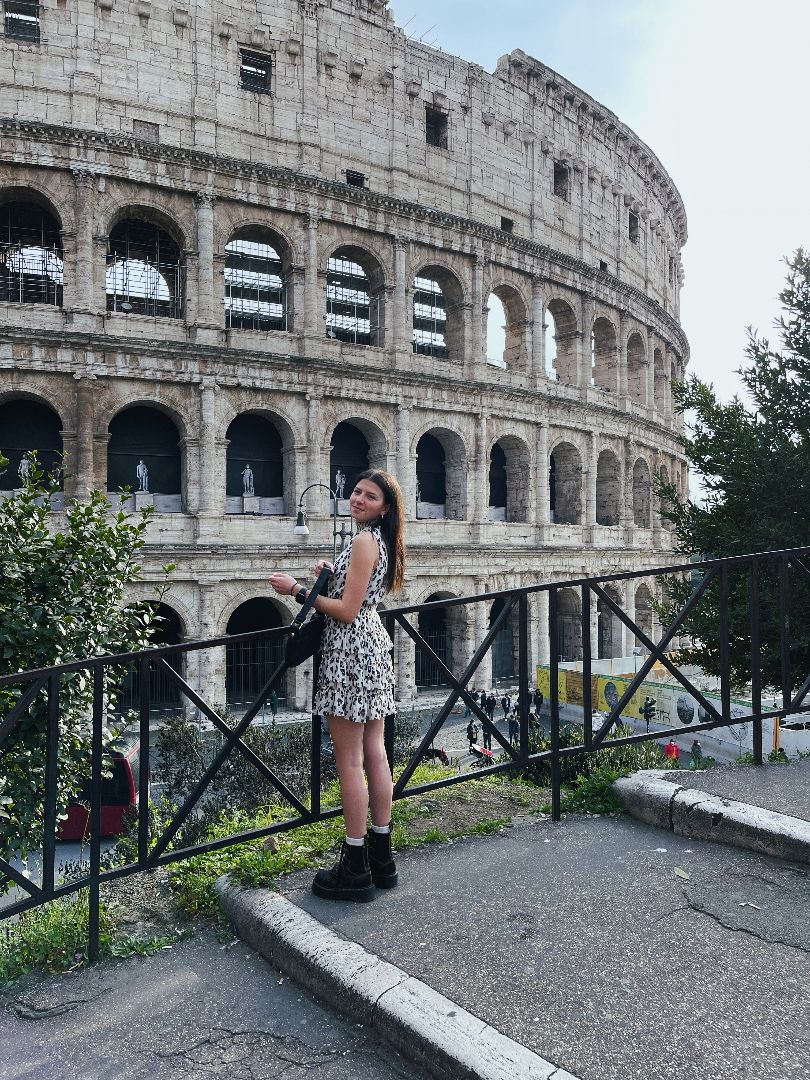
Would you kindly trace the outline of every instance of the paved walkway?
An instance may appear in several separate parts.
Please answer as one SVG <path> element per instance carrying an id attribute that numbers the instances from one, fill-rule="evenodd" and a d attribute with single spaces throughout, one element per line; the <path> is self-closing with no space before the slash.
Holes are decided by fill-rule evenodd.
<path id="1" fill-rule="evenodd" d="M 665 773 L 665 777 L 685 787 L 696 788 L 719 796 L 810 821 L 810 759 L 798 759 L 787 765 L 767 765 L 757 768 L 750 766 L 729 765 L 698 772 L 683 769 Z"/>

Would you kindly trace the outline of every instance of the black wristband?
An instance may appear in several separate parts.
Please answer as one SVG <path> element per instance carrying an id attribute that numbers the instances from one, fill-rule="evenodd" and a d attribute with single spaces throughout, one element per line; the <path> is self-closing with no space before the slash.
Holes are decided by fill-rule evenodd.
<path id="1" fill-rule="evenodd" d="M 302 605 L 305 603 L 307 591 L 305 587 L 300 586 L 298 590 L 294 595 L 293 598 L 298 604 Z"/>

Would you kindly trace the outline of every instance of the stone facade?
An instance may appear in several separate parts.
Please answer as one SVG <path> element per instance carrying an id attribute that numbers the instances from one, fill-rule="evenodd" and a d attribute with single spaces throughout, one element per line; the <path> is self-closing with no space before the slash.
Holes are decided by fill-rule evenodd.
<path id="1" fill-rule="evenodd" d="M 680 196 L 653 151 L 601 104 L 519 49 L 500 59 L 494 74 L 409 39 L 393 22 L 386 0 L 272 0 L 157 5 L 147 0 L 47 0 L 38 7 L 38 37 L 0 36 L 0 210 L 7 205 L 11 232 L 0 237 L 7 281 L 0 305 L 0 407 L 19 400 L 45 404 L 59 418 L 68 498 L 109 487 L 111 423 L 135 405 L 169 417 L 177 432 L 180 490 L 160 504 L 150 525 L 143 594 L 169 559 L 178 565 L 165 598 L 189 639 L 223 634 L 240 604 L 268 597 L 283 622 L 296 610 L 270 594 L 266 575 L 283 567 L 307 580 L 310 564 L 332 550 L 330 507 L 319 488 L 306 497 L 311 535 L 305 548 L 292 535 L 299 495 L 310 484 L 333 484 L 330 454 L 337 425 L 350 424 L 367 442 L 369 463 L 395 472 L 407 497 L 410 564 L 404 602 L 483 592 L 572 576 L 652 567 L 668 561 L 672 544 L 649 488 L 660 470 L 686 491 L 686 466 L 670 388 L 688 363 L 688 345 L 678 321 L 686 220 Z M 111 299 L 111 236 L 132 221 L 170 238 L 177 250 L 175 308 L 145 314 Z M 283 328 L 250 329 L 229 320 L 235 302 L 227 248 L 235 236 L 272 245 L 283 284 Z M 245 414 L 266 419 L 280 439 L 284 488 L 275 501 L 226 499 L 229 430 Z M 22 275 L 13 232 L 20 207 L 33 207 L 58 226 L 59 289 L 48 302 L 11 294 Z M 375 310 L 369 344 L 333 336 L 327 317 L 335 253 L 362 267 Z M 446 495 L 436 518 L 417 512 L 417 445 L 427 434 L 443 448 Z M 443 354 L 414 350 L 415 291 L 423 281 L 433 282 L 442 304 Z M 489 622 L 488 604 L 448 616 L 454 663 L 470 655 Z M 492 295 L 502 303 L 507 325 L 503 364 L 487 362 L 487 312 Z M 224 657 L 216 654 L 189 675 L 214 702 L 223 700 Z M 398 684 L 402 698 L 415 692 L 413 648 L 397 637 Z M 532 605 L 532 657 L 547 660 L 543 601 Z M 505 462 L 506 505 L 492 507 L 494 446 Z M 310 673 L 299 669 L 290 679 L 289 696 L 303 705 Z M 633 647 L 613 634 L 614 655 Z M 632 616 L 636 588 L 621 598 Z"/>

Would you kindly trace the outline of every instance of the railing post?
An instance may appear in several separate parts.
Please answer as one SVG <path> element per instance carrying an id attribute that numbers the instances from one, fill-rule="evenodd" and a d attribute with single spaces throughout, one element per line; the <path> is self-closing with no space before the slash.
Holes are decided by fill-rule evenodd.
<path id="1" fill-rule="evenodd" d="M 317 817 L 321 812 L 321 780 L 322 723 L 320 715 L 314 712 L 314 699 L 317 686 L 320 657 L 317 652 L 313 658 L 313 675 L 311 687 L 311 700 L 310 704 L 311 720 L 310 792 L 310 810 L 313 817 Z"/>
<path id="2" fill-rule="evenodd" d="M 150 747 L 150 663 L 148 659 L 141 658 L 138 665 L 140 749 L 138 785 L 138 863 L 143 864 L 147 862 L 150 832 L 149 811 Z"/>
<path id="3" fill-rule="evenodd" d="M 789 576 L 790 564 L 789 558 L 782 556 L 779 563 L 779 611 L 780 633 L 782 705 L 783 712 L 787 712 L 792 701 L 791 686 L 790 641 L 790 580 Z M 778 724 L 778 716 L 773 723 Z"/>
<path id="4" fill-rule="evenodd" d="M 552 820 L 559 821 L 561 816 L 560 766 L 559 752 L 560 748 L 559 689 L 559 637 L 558 614 L 558 592 L 556 588 L 550 588 L 549 594 L 550 679 L 550 686 L 551 756 L 552 812 Z"/>
<path id="5" fill-rule="evenodd" d="M 519 720 L 520 760 L 525 763 L 528 757 L 529 749 L 529 727 L 528 723 L 529 703 L 529 664 L 528 633 L 529 611 L 528 597 L 526 593 L 521 593 L 518 602 L 519 624 Z"/>
<path id="6" fill-rule="evenodd" d="M 48 697 L 45 772 L 45 801 L 43 827 L 43 855 L 42 886 L 46 893 L 53 894 L 54 883 L 57 783 L 59 725 L 59 675 L 53 674 L 48 678 Z"/>
<path id="7" fill-rule="evenodd" d="M 726 723 L 730 723 L 731 717 L 730 661 L 729 594 L 728 564 L 724 561 L 720 567 L 719 612 L 719 645 L 721 705 L 722 718 Z"/>
<path id="8" fill-rule="evenodd" d="M 589 585 L 583 584 L 581 590 L 581 629 L 583 657 L 583 724 L 584 746 L 586 751 L 590 751 L 592 747 L 592 703 L 591 680 L 592 652 L 590 615 L 591 611 L 591 590 Z"/>
<path id="9" fill-rule="evenodd" d="M 760 618 L 760 590 L 759 561 L 754 557 L 750 567 L 750 601 L 749 605 L 750 615 L 751 655 L 752 711 L 754 716 L 752 736 L 754 764 L 763 765 L 763 741 L 762 710 Z"/>
<path id="10" fill-rule="evenodd" d="M 102 758 L 103 747 L 102 736 L 104 694 L 104 667 L 102 663 L 95 663 L 92 669 L 93 685 L 90 813 L 90 870 L 89 895 L 88 959 L 93 963 L 99 959 L 100 850 Z"/>

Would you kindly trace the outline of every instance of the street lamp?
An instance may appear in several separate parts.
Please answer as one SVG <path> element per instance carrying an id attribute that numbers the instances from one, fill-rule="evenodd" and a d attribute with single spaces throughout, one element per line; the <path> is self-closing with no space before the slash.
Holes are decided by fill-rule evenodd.
<path id="1" fill-rule="evenodd" d="M 304 498 L 309 491 L 315 488 L 319 488 L 328 492 L 332 501 L 333 547 L 333 564 L 336 558 L 338 549 L 338 539 L 340 539 L 340 550 L 342 550 L 347 538 L 351 537 L 352 533 L 351 524 L 347 530 L 344 520 L 338 525 L 338 496 L 328 485 L 317 482 L 307 486 L 300 495 L 294 533 L 304 541 L 309 535 L 309 529 L 306 522 L 306 512 L 304 506 Z"/>

